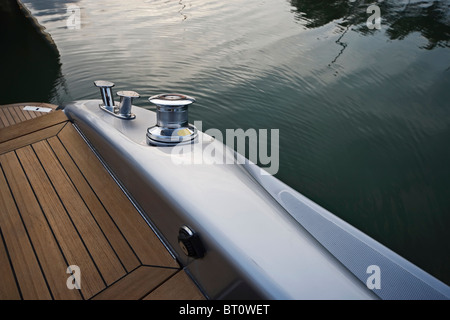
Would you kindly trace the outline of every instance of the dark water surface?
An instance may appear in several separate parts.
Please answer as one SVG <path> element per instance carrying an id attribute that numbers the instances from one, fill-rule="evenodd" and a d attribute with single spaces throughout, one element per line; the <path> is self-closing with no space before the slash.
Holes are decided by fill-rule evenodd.
<path id="1" fill-rule="evenodd" d="M 143 97 L 134 103 L 142 107 L 149 107 L 148 96 L 165 92 L 178 92 L 195 96 L 197 101 L 190 110 L 190 121 L 203 120 L 203 129 L 280 129 L 280 169 L 276 177 L 448 284 L 450 278 L 450 1 L 377 1 L 264 0 L 146 0 L 82 0 L 78 1 L 24 0 L 25 4 L 54 40 L 59 52 L 59 58 L 34 46 L 25 47 L 20 41 L 28 31 L 3 19 L 1 57 L 0 103 L 39 101 L 64 104 L 72 100 L 99 98 L 98 89 L 92 86 L 95 79 L 115 81 L 115 90 L 136 90 Z M 381 30 L 369 29 L 366 22 L 370 15 L 365 9 L 375 2 L 381 9 Z M 66 26 L 71 13 L 66 10 L 69 3 L 80 7 L 80 28 L 71 29 Z"/>

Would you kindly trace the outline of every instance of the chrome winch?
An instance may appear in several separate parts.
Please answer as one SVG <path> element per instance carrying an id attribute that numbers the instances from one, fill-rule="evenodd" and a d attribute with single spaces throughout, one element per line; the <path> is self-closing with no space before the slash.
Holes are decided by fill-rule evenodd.
<path id="1" fill-rule="evenodd" d="M 194 141 L 197 136 L 197 129 L 188 122 L 188 106 L 196 101 L 194 98 L 186 95 L 176 94 L 160 94 L 149 98 L 150 102 L 156 105 L 157 122 L 156 125 L 147 129 L 147 142 L 151 145 L 164 146 L 168 146 L 181 143 L 190 143 Z"/>

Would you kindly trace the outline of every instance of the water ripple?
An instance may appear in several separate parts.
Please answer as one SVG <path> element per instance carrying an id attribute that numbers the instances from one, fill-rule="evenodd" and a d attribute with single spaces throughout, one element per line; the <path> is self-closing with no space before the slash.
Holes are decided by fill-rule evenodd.
<path id="1" fill-rule="evenodd" d="M 149 107 L 147 96 L 164 92 L 181 92 L 198 98 L 190 112 L 190 120 L 203 120 L 203 128 L 280 128 L 280 170 L 278 177 L 290 185 L 382 242 L 388 242 L 408 258 L 447 279 L 450 275 L 449 240 L 442 225 L 449 227 L 450 197 L 450 153 L 446 146 L 450 138 L 450 97 L 448 1 L 423 1 L 377 2 L 382 8 L 384 24 L 382 30 L 369 31 L 366 26 L 365 0 L 353 5 L 345 1 L 330 1 L 324 7 L 315 0 L 268 1 L 214 0 L 159 0 L 99 1 L 89 0 L 69 1 L 81 8 L 81 29 L 71 30 L 66 27 L 66 4 L 58 1 L 24 0 L 54 39 L 61 54 L 63 82 L 56 81 L 52 99 L 59 103 L 73 99 L 98 98 L 98 91 L 92 84 L 97 78 L 114 81 L 117 89 L 137 90 L 143 98 L 135 100 L 138 106 Z M 434 258 L 428 255 L 429 247 L 440 252 Z M 421 255 L 416 249 L 421 246 Z"/>

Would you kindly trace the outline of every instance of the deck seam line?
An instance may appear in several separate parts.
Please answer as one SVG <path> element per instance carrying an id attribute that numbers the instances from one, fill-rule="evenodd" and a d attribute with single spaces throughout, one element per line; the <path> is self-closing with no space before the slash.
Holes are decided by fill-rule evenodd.
<path id="1" fill-rule="evenodd" d="M 165 269 L 178 270 L 182 270 L 182 267 L 173 267 L 167 266 L 155 265 L 147 264 L 143 264 L 141 265 L 145 267 L 160 268 Z"/>
<path id="2" fill-rule="evenodd" d="M 14 124 L 20 123 L 22 121 L 18 122 L 17 123 L 18 118 L 17 120 L 17 114 L 16 116 L 14 112 L 14 115 L 9 108 L 10 107 L 5 108 L 4 110 L 9 113 L 14 122 Z"/>
<path id="3" fill-rule="evenodd" d="M 8 248 L 2 232 L 1 225 L 0 228 L 0 240 L 2 241 L 5 248 L 6 253 L 11 270 L 13 274 L 14 280 L 16 284 L 17 289 L 21 300 L 24 300 L 22 292 L 17 278 L 16 272 L 12 263 Z"/>
<path id="4" fill-rule="evenodd" d="M 81 236 L 75 224 L 66 207 L 62 201 L 60 196 L 56 188 L 50 178 L 47 172 L 43 166 L 41 161 L 37 155 L 35 149 L 34 151 L 33 145 L 30 145 L 30 146 L 42 168 L 53 190 L 58 198 L 60 203 L 64 209 L 64 210 L 82 243 L 88 254 L 93 264 L 97 270 L 105 286 L 107 286 L 106 280 L 104 278 L 97 264 L 93 258 L 91 253 L 87 247 L 87 246 L 84 240 Z"/>
<path id="5" fill-rule="evenodd" d="M 85 179 L 91 190 L 94 194 L 103 208 L 110 218 L 111 220 L 118 230 L 120 234 L 128 245 L 137 259 L 139 263 L 139 265 L 142 265 L 142 262 L 135 250 L 123 233 L 121 229 L 111 215 L 97 194 L 81 169 L 73 158 L 69 151 L 67 149 L 65 145 L 58 136 L 56 136 L 63 147 L 83 177 Z"/>
<path id="6" fill-rule="evenodd" d="M 68 119 L 64 124 L 58 131 L 56 134 L 50 137 L 44 138 L 47 139 L 48 139 L 57 135 L 67 126 L 70 121 Z M 59 124 L 54 124 L 56 125 L 60 124 L 58 123 Z"/>
<path id="7" fill-rule="evenodd" d="M 28 111 L 22 110 L 24 109 L 20 106 L 14 106 L 14 107 L 17 113 L 18 112 L 20 111 L 24 118 L 27 120 L 31 119 L 31 115 L 30 117 L 26 112 Z"/>
<path id="8" fill-rule="evenodd" d="M 27 120 L 27 119 L 23 112 L 21 111 L 20 106 L 18 109 L 16 106 L 12 106 L 9 108 L 12 108 L 16 113 L 19 117 L 22 123 L 23 122 Z"/>
<path id="9" fill-rule="evenodd" d="M 26 118 L 24 121 L 23 118 L 25 118 L 22 114 L 22 117 L 14 106 L 13 106 L 6 108 L 10 110 L 11 114 L 14 112 L 19 120 L 21 122 L 16 122 L 18 123 L 26 121 Z"/>
<path id="10" fill-rule="evenodd" d="M 142 300 L 147 296 L 153 292 L 158 288 L 162 286 L 169 280 L 181 271 L 183 269 L 176 269 L 178 270 L 174 272 L 162 281 L 159 284 L 152 288 L 147 292 L 139 298 L 135 300 Z"/>
<path id="11" fill-rule="evenodd" d="M 8 125 L 4 123 L 3 118 L 1 116 L 1 112 L 0 115 L 0 128 L 4 128 L 8 126 Z"/>
<path id="12" fill-rule="evenodd" d="M 168 281 L 174 277 L 176 275 L 184 269 L 179 269 L 179 270 L 170 275 L 170 276 L 153 288 L 139 299 L 140 300 L 142 300 L 156 290 L 161 287 Z"/>
<path id="13" fill-rule="evenodd" d="M 29 185 L 38 204 L 42 214 L 52 235 L 65 262 L 68 267 L 69 265 L 66 255 L 65 255 L 60 243 L 57 238 L 53 229 L 39 200 L 36 194 L 36 190 L 35 189 L 31 183 L 27 174 L 26 173 L 22 163 L 19 158 L 15 151 L 14 152 L 16 157 L 26 178 Z M 85 299 L 81 290 L 78 290 L 80 294 L 82 299 L 85 300 Z"/>
<path id="14" fill-rule="evenodd" d="M 127 273 L 116 280 L 109 285 L 108 285 L 100 291 L 95 294 L 91 297 L 90 296 L 89 300 L 95 299 L 94 298 L 102 293 L 129 275 L 134 272 L 138 269 L 144 265 L 140 264 L 138 266 L 134 268 L 129 272 L 127 272 Z"/>
<path id="15" fill-rule="evenodd" d="M 3 121 L 4 119 L 3 123 L 5 124 L 5 127 L 11 126 L 12 124 L 11 125 L 4 111 L 5 108 L 0 108 L 0 118 L 2 114 L 3 116 Z"/>
<path id="16" fill-rule="evenodd" d="M 15 109 L 17 113 L 18 113 L 22 114 L 25 119 L 25 121 L 29 120 L 28 116 L 27 115 L 23 109 L 22 107 L 18 106 L 14 106 Z"/>
<path id="17" fill-rule="evenodd" d="M 181 265 L 177 258 L 172 251 L 172 250 L 161 235 L 160 233 L 150 220 L 149 220 L 144 212 L 145 212 L 132 197 L 104 160 L 102 158 L 77 126 L 74 123 L 73 126 L 78 133 L 89 147 L 108 173 L 116 183 L 137 211 L 156 236 L 166 249 L 170 255 L 175 260 L 177 264 L 181 266 Z"/>
<path id="18" fill-rule="evenodd" d="M 59 158 L 52 147 L 46 138 L 46 142 L 58 162 L 72 184 L 72 185 L 83 202 L 86 208 L 95 222 L 101 232 L 103 236 L 106 240 L 109 246 L 114 253 L 123 268 L 123 269 L 127 274 L 127 270 L 122 260 L 115 249 L 112 245 L 109 239 L 104 232 L 95 216 L 93 214 L 91 210 L 83 197 L 69 174 L 66 169 L 61 162 Z"/>
<path id="19" fill-rule="evenodd" d="M 53 135 L 46 137 L 43 138 L 39 140 L 34 141 L 26 145 L 24 145 L 14 149 L 8 150 L 2 153 L 0 151 L 0 155 L 5 154 L 27 146 L 31 146 L 32 144 L 40 142 L 52 137 L 56 136 L 67 124 L 68 120 L 57 133 Z M 0 142 L 0 145 L 25 136 L 33 134 L 40 131 L 41 130 L 37 130 L 35 131 L 34 131 L 25 135 L 21 135 L 21 136 L 10 139 L 3 142 Z M 55 124 L 54 125 L 43 128 L 43 129 L 47 129 L 61 124 L 63 122 Z"/>
<path id="20" fill-rule="evenodd" d="M 24 221 L 13 192 L 11 188 L 10 184 L 5 173 L 4 174 L 4 170 L 3 166 L 1 166 L 1 170 L 7 185 L 18 214 L 22 225 L 24 229 L 27 236 L 27 238 L 33 252 L 39 267 L 42 276 L 46 284 L 48 290 L 50 294 L 52 300 L 54 300 L 54 296 L 51 289 L 41 263 L 36 251 L 35 247 L 32 241 L 27 227 Z"/>
<path id="21" fill-rule="evenodd" d="M 11 121 L 10 122 L 11 124 L 12 125 L 17 124 L 17 123 L 9 110 L 8 109 L 10 108 L 3 108 L 5 114 L 7 118 L 8 118 L 8 115 L 10 119 L 8 120 L 11 120 L 14 122 L 12 124 Z"/>
<path id="22" fill-rule="evenodd" d="M 0 144 L 2 144 L 22 137 L 37 133 L 38 132 L 42 130 L 46 129 L 63 124 L 64 124 L 60 130 L 57 132 L 59 133 L 69 120 L 67 117 L 66 119 L 48 123 L 41 127 L 40 127 L 28 132 L 28 131 L 24 133 L 20 133 L 20 135 L 18 135 L 8 138 L 5 140 L 0 142 Z M 22 121 L 20 122 L 11 124 L 8 126 L 12 126 L 19 125 L 26 122 L 27 121 Z M 3 111 L 7 111 L 8 108 L 0 108 L 0 112 Z M 6 127 L 1 130 L 4 130 L 8 127 Z"/>

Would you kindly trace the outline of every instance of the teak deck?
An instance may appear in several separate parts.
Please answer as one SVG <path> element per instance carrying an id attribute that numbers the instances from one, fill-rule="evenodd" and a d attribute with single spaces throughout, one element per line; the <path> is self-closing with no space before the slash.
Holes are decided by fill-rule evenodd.
<path id="1" fill-rule="evenodd" d="M 23 111 L 23 105 L 38 105 L 31 103 L 0 106 L 0 299 L 204 299 L 204 297 L 157 237 L 61 110 L 44 113 Z M 79 279 L 80 290 L 76 288 L 74 279 Z M 44 107 L 57 108 L 51 105 L 39 104 Z"/>

